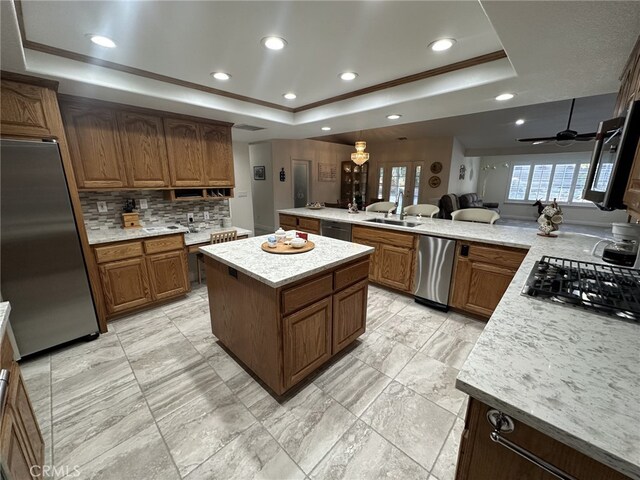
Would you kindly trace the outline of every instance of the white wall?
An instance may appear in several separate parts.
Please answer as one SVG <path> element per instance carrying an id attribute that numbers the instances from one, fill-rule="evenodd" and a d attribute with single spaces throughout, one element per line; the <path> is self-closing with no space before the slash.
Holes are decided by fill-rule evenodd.
<path id="1" fill-rule="evenodd" d="M 249 147 L 248 143 L 237 142 L 233 141 L 233 147 L 234 169 L 235 183 L 234 198 L 229 199 L 229 203 L 232 220 L 233 225 L 254 231 L 254 222 L 252 198 L 252 188 L 251 184 L 252 174 L 249 157 Z"/>
<path id="2" fill-rule="evenodd" d="M 541 154 L 511 155 L 487 156 L 481 158 L 481 165 L 498 165 L 496 170 L 481 171 L 478 181 L 478 189 L 481 194 L 484 179 L 488 176 L 484 201 L 500 203 L 501 216 L 506 218 L 531 219 L 537 218 L 537 209 L 529 204 L 511 203 L 506 202 L 509 181 L 510 168 L 504 168 L 499 165 L 507 163 L 512 166 L 514 162 L 522 163 L 537 162 L 548 160 L 565 160 L 569 162 L 589 162 L 591 157 L 590 152 L 569 152 L 567 153 Z M 613 222 L 626 222 L 627 216 L 625 211 L 603 212 L 591 204 L 583 206 L 562 206 L 565 223 L 606 226 Z"/>
<path id="3" fill-rule="evenodd" d="M 472 193 L 477 192 L 478 178 L 479 173 L 480 157 L 464 157 L 464 146 L 455 138 L 453 138 L 450 173 L 448 187 L 448 193 L 461 194 Z M 464 179 L 460 179 L 460 168 L 464 165 L 466 170 Z"/>
<path id="4" fill-rule="evenodd" d="M 262 143 L 249 145 L 250 173 L 250 177 L 253 207 L 254 231 L 255 236 L 275 231 L 274 225 L 274 215 L 273 167 L 272 163 L 271 142 Z M 261 181 L 254 180 L 253 169 L 256 166 L 265 166 L 266 176 L 265 180 Z"/>

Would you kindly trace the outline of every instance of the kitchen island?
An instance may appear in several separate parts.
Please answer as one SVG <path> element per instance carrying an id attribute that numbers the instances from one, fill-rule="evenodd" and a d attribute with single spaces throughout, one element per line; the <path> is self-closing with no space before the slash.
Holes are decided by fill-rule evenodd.
<path id="1" fill-rule="evenodd" d="M 266 236 L 201 247 L 205 262 L 212 332 L 228 350 L 277 394 L 281 395 L 303 380 L 365 332 L 368 284 L 369 256 L 374 250 L 370 247 L 309 234 L 309 240 L 315 243 L 315 248 L 307 252 L 292 254 L 274 254 L 263 251 L 260 246 L 267 240 Z"/>
<path id="2" fill-rule="evenodd" d="M 602 259 L 591 255 L 591 249 L 600 238 L 560 231 L 554 239 L 537 236 L 535 228 L 529 229 L 435 219 L 409 219 L 419 224 L 415 227 L 376 224 L 368 220 L 384 216 L 365 212 L 352 215 L 343 210 L 329 208 L 316 211 L 301 208 L 281 210 L 281 214 L 310 218 L 332 220 L 391 231 L 397 231 L 528 249 L 527 253 L 457 377 L 456 387 L 472 397 L 471 406 L 462 436 L 458 479 L 493 478 L 552 478 L 537 467 L 489 439 L 489 433 L 485 428 L 480 436 L 475 434 L 488 424 L 485 416 L 475 414 L 492 407 L 511 417 L 516 423 L 515 433 L 503 435 L 507 439 L 511 438 L 565 470 L 572 470 L 574 478 L 640 478 L 640 408 L 637 403 L 640 387 L 640 326 L 637 322 L 598 314 L 568 305 L 546 302 L 520 293 L 535 262 L 545 255 L 595 263 L 604 263 Z M 522 431 L 537 435 L 537 444 L 526 443 Z M 602 472 L 605 466 L 615 470 L 607 476 Z M 527 473 L 532 467 L 536 474 Z M 487 443 L 480 448 L 480 440 Z"/>

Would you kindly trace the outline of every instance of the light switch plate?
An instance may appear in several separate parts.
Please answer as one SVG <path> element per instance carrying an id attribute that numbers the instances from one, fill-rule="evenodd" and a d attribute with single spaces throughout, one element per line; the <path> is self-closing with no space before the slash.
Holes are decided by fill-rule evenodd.
<path id="1" fill-rule="evenodd" d="M 208 211 L 205 211 L 204 214 L 204 220 L 206 221 L 210 220 L 210 215 Z"/>
<path id="2" fill-rule="evenodd" d="M 140 199 L 139 202 L 139 208 L 142 209 L 146 209 L 148 208 L 148 204 L 147 199 Z"/>
<path id="3" fill-rule="evenodd" d="M 108 209 L 107 208 L 107 203 L 104 201 L 98 201 L 97 204 L 98 212 L 101 213 L 107 213 Z"/>
<path id="4" fill-rule="evenodd" d="M 248 195 L 247 191 L 238 191 L 237 193 L 237 197 L 240 198 L 247 197 Z"/>

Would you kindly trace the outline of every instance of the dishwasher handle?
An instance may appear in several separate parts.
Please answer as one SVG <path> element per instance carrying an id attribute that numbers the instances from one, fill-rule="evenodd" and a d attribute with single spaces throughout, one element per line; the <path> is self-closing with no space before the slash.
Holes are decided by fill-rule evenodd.
<path id="1" fill-rule="evenodd" d="M 487 412 L 487 419 L 494 429 L 489 436 L 492 441 L 504 447 L 522 457 L 560 480 L 578 480 L 557 467 L 542 459 L 538 456 L 502 436 L 501 433 L 509 433 L 515 431 L 515 424 L 511 418 L 498 410 L 492 409 Z"/>

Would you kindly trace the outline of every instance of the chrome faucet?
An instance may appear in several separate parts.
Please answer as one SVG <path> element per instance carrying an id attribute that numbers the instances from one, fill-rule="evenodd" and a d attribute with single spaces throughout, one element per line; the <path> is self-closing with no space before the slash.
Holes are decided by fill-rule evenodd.
<path id="1" fill-rule="evenodd" d="M 400 215 L 400 220 L 404 220 L 406 216 L 405 212 L 402 209 L 399 215 Z"/>

